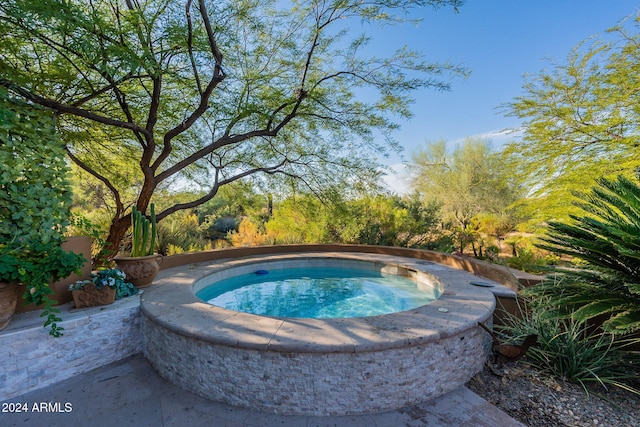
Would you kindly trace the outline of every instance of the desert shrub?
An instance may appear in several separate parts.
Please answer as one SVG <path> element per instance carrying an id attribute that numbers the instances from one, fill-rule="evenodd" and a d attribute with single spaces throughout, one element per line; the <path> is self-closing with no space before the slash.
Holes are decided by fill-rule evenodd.
<path id="1" fill-rule="evenodd" d="M 617 340 L 613 334 L 602 332 L 587 323 L 570 318 L 562 318 L 550 315 L 545 308 L 550 302 L 550 297 L 544 296 L 525 305 L 530 308 L 520 310 L 520 315 L 507 314 L 503 325 L 495 328 L 499 333 L 517 342 L 521 342 L 528 335 L 535 332 L 538 336 L 537 344 L 529 349 L 525 359 L 537 370 L 580 384 L 587 390 L 587 384 L 595 383 L 605 387 L 609 385 L 616 386 L 640 394 L 638 390 L 632 387 L 633 381 L 638 378 L 640 361 L 638 351 L 631 351 L 633 340 Z"/>
<path id="2" fill-rule="evenodd" d="M 243 218 L 240 223 L 238 231 L 229 233 L 229 239 L 233 246 L 258 246 L 264 244 L 268 236 L 260 232 L 258 226 L 248 218 Z"/>
<path id="3" fill-rule="evenodd" d="M 517 249 L 517 255 L 506 259 L 506 264 L 510 267 L 515 269 L 532 273 L 538 273 L 545 270 L 545 268 L 553 263 L 557 263 L 557 256 L 541 254 L 527 247 Z"/>
<path id="4" fill-rule="evenodd" d="M 204 236 L 199 223 L 198 217 L 194 214 L 188 211 L 184 211 L 170 215 L 162 221 L 158 223 L 158 243 L 159 253 L 166 255 L 170 255 L 185 252 L 192 252 L 204 249 L 210 247 L 210 241 Z"/>

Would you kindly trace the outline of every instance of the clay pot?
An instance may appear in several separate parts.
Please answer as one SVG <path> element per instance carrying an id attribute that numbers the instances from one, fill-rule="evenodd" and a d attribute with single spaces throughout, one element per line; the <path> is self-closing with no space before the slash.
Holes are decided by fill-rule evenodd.
<path id="1" fill-rule="evenodd" d="M 116 263 L 118 268 L 126 274 L 125 281 L 132 283 L 137 288 L 144 288 L 150 286 L 160 269 L 160 264 L 163 256 L 156 254 L 148 256 L 140 257 L 115 257 L 114 260 Z"/>
<path id="2" fill-rule="evenodd" d="M 115 300 L 116 293 L 116 289 L 104 285 L 101 289 L 96 288 L 95 284 L 91 283 L 86 285 L 80 290 L 73 290 L 71 291 L 76 308 L 89 307 L 112 304 Z"/>
<path id="3" fill-rule="evenodd" d="M 18 298 L 17 293 L 18 283 L 12 283 L 0 282 L 0 330 L 4 329 L 9 323 L 15 311 Z"/>

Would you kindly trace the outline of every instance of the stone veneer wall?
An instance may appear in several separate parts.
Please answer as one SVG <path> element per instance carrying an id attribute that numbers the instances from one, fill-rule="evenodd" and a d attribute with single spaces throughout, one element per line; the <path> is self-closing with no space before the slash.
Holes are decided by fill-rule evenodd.
<path id="1" fill-rule="evenodd" d="M 7 328 L 0 332 L 0 358 L 2 365 L 0 372 L 0 401 L 6 400 L 60 381 L 141 352 L 140 319 L 140 297 L 129 297 L 108 306 L 83 309 L 70 309 L 71 303 L 60 307 L 63 321 L 59 323 L 64 329 L 62 337 L 54 338 L 48 335 L 48 330 L 42 327 L 43 319 L 39 317 L 37 312 L 17 314 Z"/>
<path id="2" fill-rule="evenodd" d="M 467 382 L 471 376 L 480 370 L 488 356 L 490 345 L 485 332 L 477 328 L 424 344 L 383 350 L 334 353 L 260 351 L 209 343 L 180 335 L 159 326 L 143 315 L 142 324 L 145 356 L 159 372 L 173 383 L 208 398 L 230 404 L 278 414 L 331 415 L 352 415 L 381 412 L 419 403 L 441 395 Z"/>

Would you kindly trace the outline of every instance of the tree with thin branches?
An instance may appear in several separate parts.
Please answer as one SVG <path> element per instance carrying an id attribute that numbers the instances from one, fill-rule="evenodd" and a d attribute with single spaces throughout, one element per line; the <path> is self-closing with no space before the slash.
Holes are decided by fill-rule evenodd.
<path id="1" fill-rule="evenodd" d="M 72 163 L 106 188 L 113 212 L 106 247 L 114 254 L 131 225 L 130 206 L 145 213 L 156 191 L 176 181 L 196 182 L 202 190 L 193 199 L 169 206 L 157 215 L 158 221 L 179 210 L 193 208 L 213 198 L 222 186 L 248 177 L 275 176 L 296 180 L 316 193 L 329 186 L 347 182 L 353 176 L 377 176 L 374 155 L 398 148 L 391 134 L 397 127 L 395 117 L 410 117 L 410 93 L 421 88 L 448 89 L 450 76 L 466 73 L 454 64 L 426 64 L 416 52 L 403 48 L 386 56 L 373 56 L 368 35 L 352 35 L 353 27 L 401 23 L 409 10 L 427 6 L 460 6 L 461 0 L 351 0 L 278 2 L 250 0 L 211 2 L 204 0 L 5 0 L 0 5 L 0 32 L 4 37 L 0 50 L 0 85 L 16 96 L 56 112 L 59 130 Z M 384 143 L 374 143 L 383 135 Z"/>

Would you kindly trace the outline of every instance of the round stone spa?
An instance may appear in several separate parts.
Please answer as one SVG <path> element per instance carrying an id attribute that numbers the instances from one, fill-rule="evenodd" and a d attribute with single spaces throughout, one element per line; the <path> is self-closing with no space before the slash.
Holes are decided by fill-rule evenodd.
<path id="1" fill-rule="evenodd" d="M 469 284 L 478 278 L 466 272 L 417 259 L 378 254 L 347 252 L 305 252 L 221 260 L 166 269 L 141 297 L 143 348 L 146 357 L 160 374 L 177 385 L 211 399 L 233 405 L 282 414 L 317 415 L 343 415 L 382 412 L 408 406 L 437 397 L 463 385 L 484 365 L 490 346 L 489 336 L 477 326 L 477 322 L 490 322 L 496 299 L 490 290 Z M 207 303 L 211 296 L 248 278 L 254 281 L 257 275 L 269 297 L 247 305 L 260 308 L 258 315 L 235 310 Z M 299 282 L 309 279 L 324 280 L 333 276 L 336 269 L 349 280 L 358 275 L 373 283 L 373 297 L 362 294 L 363 283 L 352 281 L 333 289 L 329 287 L 309 293 L 310 285 Z M 329 304 L 309 304 L 312 314 L 291 308 L 290 301 L 304 298 Z M 376 280 L 389 277 L 400 282 L 400 291 L 390 291 Z M 279 301 L 287 301 L 287 312 L 261 310 L 276 305 Z M 218 305 L 249 300 L 236 294 Z M 301 292 L 289 299 L 283 297 L 293 288 Z M 347 300 L 355 301 L 356 308 L 344 308 Z M 367 299 L 374 301 L 361 311 L 362 302 Z M 306 269 L 288 277 L 289 269 Z M 374 313 L 376 307 L 382 307 L 384 314 Z M 288 280 L 294 285 L 287 288 L 282 284 Z M 400 304 L 391 308 L 392 300 Z"/>

